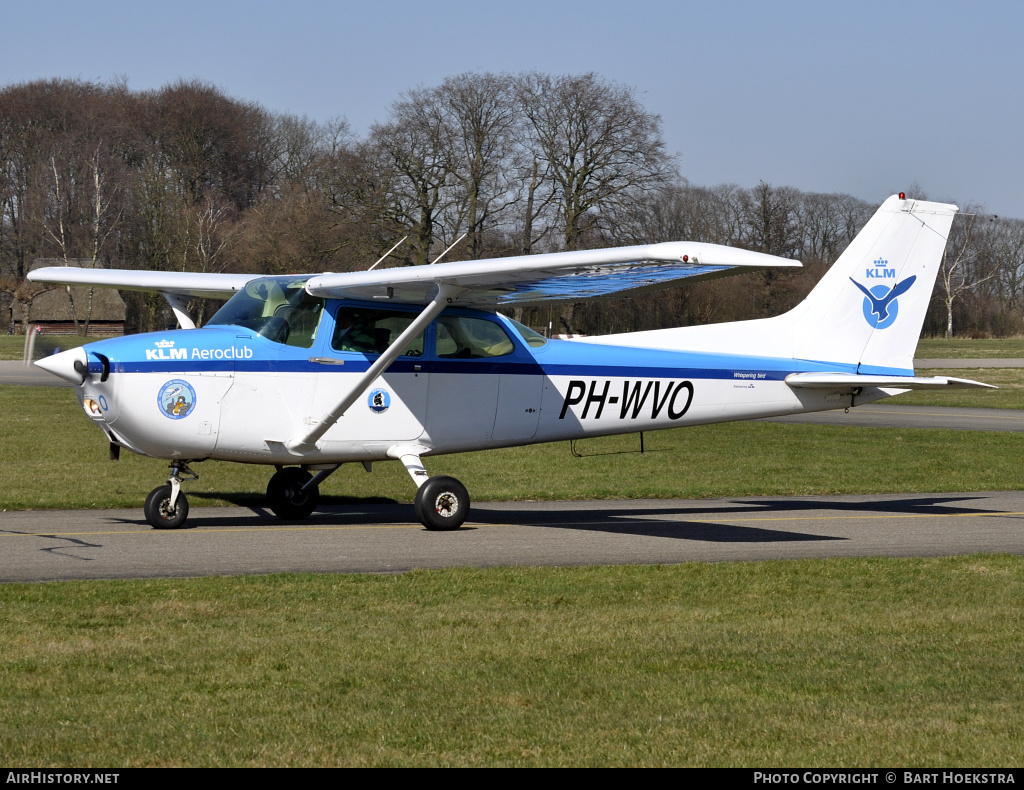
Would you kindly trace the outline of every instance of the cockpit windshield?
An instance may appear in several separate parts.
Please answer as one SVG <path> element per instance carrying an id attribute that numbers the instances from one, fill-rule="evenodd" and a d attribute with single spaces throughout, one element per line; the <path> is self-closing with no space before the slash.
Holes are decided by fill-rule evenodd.
<path id="1" fill-rule="evenodd" d="M 307 294 L 304 287 L 309 277 L 266 277 L 249 281 L 243 290 L 234 295 L 209 321 L 207 325 L 230 325 L 243 327 L 253 331 L 273 342 L 300 348 L 309 348 L 313 345 L 325 301 Z"/>

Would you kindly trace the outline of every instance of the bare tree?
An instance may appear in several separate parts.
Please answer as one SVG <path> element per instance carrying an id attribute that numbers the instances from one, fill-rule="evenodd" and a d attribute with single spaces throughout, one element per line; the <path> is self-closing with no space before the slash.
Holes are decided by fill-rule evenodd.
<path id="1" fill-rule="evenodd" d="M 430 94 L 446 121 L 440 128 L 450 136 L 447 145 L 452 155 L 455 218 L 449 224 L 456 229 L 465 228 L 468 234 L 468 257 L 475 260 L 483 256 L 485 234 L 518 199 L 512 183 L 518 163 L 516 157 L 521 125 L 511 78 L 505 75 L 465 73 L 447 79 Z"/>
<path id="2" fill-rule="evenodd" d="M 24 299 L 16 294 L 30 267 L 32 260 L 39 255 L 44 243 L 42 218 L 45 202 L 43 186 L 46 182 L 45 155 L 49 147 L 53 97 L 68 88 L 64 82 L 52 81 L 11 86 L 0 92 L 0 276 L 5 276 L 7 285 L 1 290 L 12 298 L 15 306 L 24 308 Z M 16 316 L 12 308 L 9 331 L 13 331 Z"/>
<path id="3" fill-rule="evenodd" d="M 222 272 L 226 263 L 224 254 L 232 229 L 229 222 L 233 207 L 223 198 L 219 201 L 208 195 L 200 205 L 185 209 L 181 231 L 182 237 L 180 241 L 181 257 L 181 267 L 182 271 Z M 207 304 L 207 299 L 198 298 L 190 300 L 188 310 L 197 325 L 203 325 Z"/>
<path id="4" fill-rule="evenodd" d="M 634 89 L 608 82 L 592 73 L 556 77 L 534 72 L 521 76 L 517 81 L 518 94 L 531 131 L 530 145 L 553 187 L 553 202 L 559 212 L 564 250 L 580 249 L 588 232 L 600 235 L 604 218 L 613 216 L 616 206 L 664 183 L 670 175 L 671 158 L 666 155 L 659 116 L 645 110 L 636 98 Z M 570 304 L 562 312 L 561 321 L 567 331 L 573 332 L 573 309 Z"/>
<path id="5" fill-rule="evenodd" d="M 996 276 L 997 272 L 993 271 L 985 272 L 978 264 L 984 260 L 980 254 L 979 238 L 976 232 L 979 214 L 977 208 L 969 206 L 955 218 L 940 265 L 938 279 L 940 290 L 938 297 L 944 305 L 946 318 L 945 337 L 950 339 L 954 334 L 954 307 L 971 289 Z"/>
<path id="6" fill-rule="evenodd" d="M 801 196 L 797 216 L 802 242 L 798 257 L 821 261 L 831 265 L 872 215 L 872 206 L 849 195 L 833 193 L 806 193 Z"/>
<path id="7" fill-rule="evenodd" d="M 449 189 L 454 177 L 456 159 L 451 144 L 454 135 L 433 91 L 421 89 L 410 92 L 392 106 L 388 123 L 375 125 L 371 128 L 370 153 L 379 180 L 378 211 L 384 221 L 392 223 L 396 230 L 410 233 L 412 237 L 411 254 L 406 262 L 417 265 L 428 264 L 432 247 L 438 234 L 438 224 L 451 199 Z"/>
<path id="8" fill-rule="evenodd" d="M 520 178 L 521 192 L 525 192 L 525 200 L 521 214 L 518 249 L 521 254 L 527 255 L 532 253 L 534 245 L 542 243 L 552 229 L 551 224 L 542 220 L 553 203 L 554 191 L 550 188 L 546 173 L 541 171 L 541 164 L 536 155 L 532 153 L 522 161 L 529 161 Z"/>
<path id="9" fill-rule="evenodd" d="M 647 112 L 636 98 L 634 89 L 608 82 L 592 73 L 576 76 L 553 77 L 537 73 L 522 75 L 518 82 L 520 99 L 532 132 L 531 144 L 557 190 L 557 203 L 563 228 L 564 250 L 579 249 L 582 235 L 591 223 L 600 224 L 600 212 L 611 209 L 616 203 L 663 184 L 671 174 L 672 159 L 666 155 L 661 133 L 661 116 Z"/>
<path id="10" fill-rule="evenodd" d="M 800 248 L 801 236 L 798 215 L 801 194 L 792 187 L 775 187 L 763 181 L 758 186 L 740 194 L 745 222 L 744 242 L 750 249 L 782 257 L 795 257 Z M 768 269 L 758 274 L 761 284 L 757 298 L 759 311 L 766 316 L 793 306 L 793 296 L 786 283 L 793 275 Z"/>
<path id="11" fill-rule="evenodd" d="M 270 152 L 260 150 L 260 144 L 269 144 L 273 137 L 267 114 L 254 104 L 241 102 L 230 98 L 213 86 L 196 80 L 182 80 L 155 92 L 142 94 L 135 123 L 152 147 L 158 151 L 187 204 L 198 204 L 210 190 L 220 193 L 241 210 L 255 203 L 258 192 L 269 180 L 267 169 L 273 156 Z"/>
<path id="12" fill-rule="evenodd" d="M 1006 312 L 1015 311 L 1019 318 L 1024 315 L 1024 220 L 993 217 L 989 219 L 992 229 L 989 250 L 998 277 L 1000 298 L 1004 301 Z"/>

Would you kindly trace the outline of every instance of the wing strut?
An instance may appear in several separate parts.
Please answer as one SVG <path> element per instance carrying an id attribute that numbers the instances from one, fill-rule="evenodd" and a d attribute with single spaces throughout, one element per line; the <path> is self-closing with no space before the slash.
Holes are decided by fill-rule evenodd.
<path id="1" fill-rule="evenodd" d="M 180 294 L 166 291 L 162 291 L 161 294 L 167 301 L 175 315 L 182 329 L 194 329 L 197 328 L 187 312 L 188 299 Z"/>
<path id="2" fill-rule="evenodd" d="M 468 289 L 439 282 L 436 287 L 436 294 L 420 314 L 372 365 L 338 404 L 323 416 L 315 426 L 303 436 L 297 436 L 285 442 L 285 447 L 293 454 L 300 455 L 314 450 L 316 443 L 344 414 L 347 409 L 362 395 L 372 382 L 386 370 L 396 358 L 404 352 L 420 332 L 456 298 Z"/>

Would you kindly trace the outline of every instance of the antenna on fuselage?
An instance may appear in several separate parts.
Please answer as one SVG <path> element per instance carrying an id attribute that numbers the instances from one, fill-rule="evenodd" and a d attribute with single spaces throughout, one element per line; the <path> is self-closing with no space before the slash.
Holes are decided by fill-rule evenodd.
<path id="1" fill-rule="evenodd" d="M 398 242 L 386 253 L 373 264 L 368 270 L 372 270 L 384 260 L 396 249 L 403 243 L 408 239 L 408 234 Z"/>
<path id="2" fill-rule="evenodd" d="M 435 264 L 468 235 L 468 230 L 454 242 L 438 256 L 431 263 L 431 265 Z"/>

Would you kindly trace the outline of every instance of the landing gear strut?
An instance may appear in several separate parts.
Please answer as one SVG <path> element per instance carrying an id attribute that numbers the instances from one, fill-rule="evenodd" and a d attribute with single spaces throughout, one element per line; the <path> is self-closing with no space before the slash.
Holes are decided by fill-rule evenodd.
<path id="1" fill-rule="evenodd" d="M 187 461 L 173 461 L 170 466 L 171 472 L 167 485 L 159 486 L 151 491 L 144 504 L 144 513 L 147 521 L 154 529 L 176 529 L 183 528 L 187 519 L 189 508 L 187 499 L 180 489 L 182 474 L 189 479 L 198 479 L 198 475 L 188 467 Z"/>

